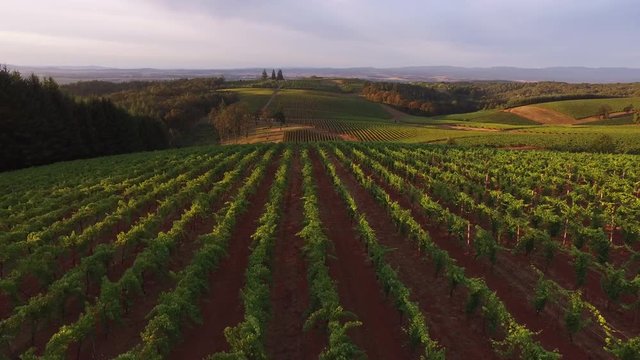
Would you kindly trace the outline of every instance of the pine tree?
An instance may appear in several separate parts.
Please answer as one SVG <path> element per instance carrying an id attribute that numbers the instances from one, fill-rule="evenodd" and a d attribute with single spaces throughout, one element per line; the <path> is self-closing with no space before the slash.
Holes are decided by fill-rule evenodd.
<path id="1" fill-rule="evenodd" d="M 278 70 L 276 81 L 277 80 L 284 80 L 283 74 L 281 69 Z"/>
<path id="2" fill-rule="evenodd" d="M 271 80 L 276 80 L 276 74 L 274 69 L 272 69 Z"/>
<path id="3" fill-rule="evenodd" d="M 268 79 L 268 75 L 265 68 L 264 70 L 263 68 L 263 71 L 261 77 L 262 80 L 266 80 Z"/>

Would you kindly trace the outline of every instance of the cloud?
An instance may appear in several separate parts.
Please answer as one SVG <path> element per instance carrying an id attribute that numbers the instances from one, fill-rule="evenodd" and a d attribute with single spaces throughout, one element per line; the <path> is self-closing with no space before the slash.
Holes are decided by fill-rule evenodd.
<path id="1" fill-rule="evenodd" d="M 616 66 L 637 66 L 640 60 L 640 52 L 635 45 L 640 31 L 638 20 L 640 9 L 632 0 L 518 0 L 407 0 L 390 2 L 381 0 L 246 0 L 240 1 L 198 0 L 62 0 L 54 2 L 43 0 L 10 0 L 3 7 L 3 21 L 0 25 L 0 62 L 35 65 L 82 65 L 89 64 L 126 67 L 174 67 L 319 66 L 374 66 L 441 65 L 483 66 L 506 65 L 537 67 L 559 65 Z"/>

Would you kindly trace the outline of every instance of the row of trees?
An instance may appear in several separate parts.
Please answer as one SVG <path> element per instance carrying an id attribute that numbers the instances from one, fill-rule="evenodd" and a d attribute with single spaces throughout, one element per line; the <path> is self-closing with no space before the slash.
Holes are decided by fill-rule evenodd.
<path id="1" fill-rule="evenodd" d="M 553 82 L 525 83 L 505 82 L 470 82 L 448 83 L 399 83 L 369 82 L 364 85 L 362 93 L 368 100 L 388 104 L 412 113 L 424 115 L 435 115 L 468 112 L 484 109 L 505 108 L 543 102 L 578 99 L 640 96 L 640 83 L 626 84 L 572 84 Z"/>
<path id="2" fill-rule="evenodd" d="M 633 123 L 640 125 L 640 109 L 635 109 L 634 105 L 631 104 L 623 108 L 622 112 L 626 115 L 633 115 Z M 607 104 L 603 104 L 599 109 L 597 115 L 602 119 L 611 119 L 611 113 L 613 112 L 613 108 Z"/>
<path id="3" fill-rule="evenodd" d="M 222 102 L 229 104 L 236 102 L 238 98 L 234 92 L 219 92 L 225 81 L 223 77 L 218 78 L 206 78 L 184 79 L 156 82 L 136 82 L 116 84 L 107 82 L 99 81 L 82 82 L 63 86 L 63 90 L 72 95 L 87 98 L 104 97 L 137 116 L 150 117 L 166 124 L 172 145 L 180 145 L 193 126 L 201 120 L 206 119 L 212 108 L 216 108 Z"/>
<path id="4" fill-rule="evenodd" d="M 281 126 L 285 124 L 286 120 L 284 112 L 280 108 L 272 110 L 264 109 L 252 113 L 244 102 L 238 102 L 226 104 L 223 100 L 217 108 L 212 108 L 209 114 L 209 120 L 213 125 L 218 133 L 221 140 L 226 141 L 233 139 L 237 140 L 242 137 L 248 137 L 250 130 L 262 123 L 270 127 L 276 122 Z"/>
<path id="5" fill-rule="evenodd" d="M 93 99 L 82 101 L 77 101 L 61 92 L 56 82 L 51 78 L 43 80 L 34 75 L 24 78 L 17 72 L 11 72 L 5 68 L 0 69 L 0 141 L 2 148 L 0 155 L 0 170 L 14 169 L 66 160 L 164 148 L 169 145 L 167 129 L 162 123 L 151 118 L 142 116 L 133 116 L 116 106 L 108 99 Z"/>
<path id="6" fill-rule="evenodd" d="M 279 80 L 284 80 L 283 73 L 281 69 L 278 70 L 277 75 L 274 68 L 272 71 L 270 79 L 272 80 L 281 81 Z M 261 77 L 262 80 L 268 80 L 269 78 L 266 69 L 263 69 L 263 71 Z"/>

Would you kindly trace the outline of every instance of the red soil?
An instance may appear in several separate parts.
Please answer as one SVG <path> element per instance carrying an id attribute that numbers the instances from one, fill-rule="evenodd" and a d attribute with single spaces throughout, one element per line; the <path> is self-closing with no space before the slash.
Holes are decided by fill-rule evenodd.
<path id="1" fill-rule="evenodd" d="M 625 337 L 630 337 L 638 333 L 640 326 L 633 312 L 625 310 L 617 305 L 612 305 L 607 309 L 608 298 L 601 287 L 602 274 L 590 267 L 587 274 L 586 284 L 581 288 L 584 299 L 597 307 L 611 325 Z M 554 261 L 547 267 L 542 257 L 538 254 L 530 259 L 522 256 L 510 256 L 523 268 L 529 268 L 532 263 L 544 272 L 546 277 L 555 281 L 566 289 L 575 289 L 576 280 L 575 271 L 573 267 L 573 258 L 566 253 L 557 252 Z M 473 223 L 478 224 L 486 229 L 490 228 L 489 220 L 483 219 L 475 214 L 462 213 L 457 207 L 444 205 L 452 212 L 469 220 Z M 629 256 L 628 252 L 623 253 L 622 249 L 616 250 L 612 249 L 610 257 L 612 263 L 620 263 Z M 620 234 L 614 234 L 614 242 L 622 242 Z M 623 302 L 630 303 L 634 299 L 623 299 Z M 558 237 L 557 242 L 563 242 Z M 571 242 L 570 238 L 566 241 Z"/>
<path id="2" fill-rule="evenodd" d="M 160 274 L 150 274 L 144 277 L 144 294 L 135 299 L 124 319 L 122 324 L 109 324 L 110 330 L 109 335 L 105 334 L 104 327 L 100 326 L 93 342 L 84 342 L 80 354 L 80 358 L 110 359 L 129 350 L 139 342 L 139 335 L 148 322 L 147 315 L 157 303 L 159 297 L 162 292 L 169 291 L 174 287 L 175 283 L 171 277 Z M 201 234 L 208 232 L 214 225 L 213 219 L 209 218 L 205 220 L 196 220 L 192 228 L 188 229 L 186 234 L 173 251 L 167 270 L 177 272 L 183 269 L 187 265 L 193 254 L 200 246 L 197 237 Z M 122 273 L 127 269 L 122 266 Z"/>
<path id="3" fill-rule="evenodd" d="M 434 278 L 435 270 L 433 266 L 425 261 L 424 254 L 419 253 L 412 242 L 403 235 L 397 232 L 393 223 L 383 207 L 375 201 L 367 191 L 359 185 L 353 175 L 338 162 L 333 161 L 339 176 L 364 214 L 377 235 L 378 241 L 384 246 L 394 250 L 387 254 L 386 259 L 398 272 L 401 281 L 412 290 L 411 299 L 419 304 L 425 317 L 430 332 L 430 336 L 446 349 L 446 355 L 448 359 L 486 359 L 497 358 L 491 346 L 489 339 L 478 319 L 467 317 L 464 311 L 466 296 L 465 291 L 457 290 L 453 297 L 449 298 L 449 285 L 443 276 Z"/>
<path id="4" fill-rule="evenodd" d="M 138 339 L 139 332 L 146 326 L 145 314 L 155 306 L 155 301 L 161 292 L 173 285 L 172 280 L 165 277 L 158 279 L 154 276 L 150 276 L 145 279 L 145 293 L 143 302 L 135 302 L 126 316 L 122 324 L 109 324 L 112 333 L 118 334 L 118 338 L 108 339 L 119 345 L 126 344 L 121 352 L 127 351 L 132 345 L 132 338 Z M 210 230 L 213 226 L 213 219 L 195 219 L 187 228 L 186 241 L 181 242 L 174 251 L 179 255 L 172 256 L 172 261 L 169 266 L 169 270 L 176 271 L 184 267 L 183 261 L 191 257 L 184 254 L 191 254 L 199 245 L 195 240 L 197 236 Z M 34 345 L 38 352 L 42 351 L 48 340 L 62 325 L 73 323 L 77 320 L 84 308 L 84 302 L 72 297 L 66 301 L 65 314 L 62 318 L 55 319 L 43 327 L 37 332 Z M 140 245 L 121 262 L 119 256 L 115 257 L 107 270 L 110 281 L 116 281 L 132 264 L 138 254 L 144 247 Z M 104 332 L 104 328 L 99 325 L 98 333 L 92 342 L 86 341 L 82 344 L 81 355 L 88 350 L 95 358 L 100 358 L 100 347 L 104 338 L 106 343 L 108 337 Z M 166 232 L 190 205 L 186 205 L 163 220 L 158 232 Z M 25 350 L 30 344 L 29 328 L 25 328 L 15 342 L 16 355 Z M 99 283 L 88 282 L 88 299 L 95 299 L 99 294 Z M 223 197 L 213 205 L 212 209 L 219 209 L 227 198 Z M 236 182 L 227 193 L 227 197 L 239 186 Z M 213 188 L 215 180 L 202 191 L 207 192 Z M 78 346 L 73 346 L 69 354 L 76 354 Z M 116 230 L 111 235 L 110 241 L 115 240 Z M 37 282 L 30 286 L 37 289 Z M 120 329 L 124 325 L 128 332 Z M 119 352 L 112 352 L 112 357 Z"/>
<path id="5" fill-rule="evenodd" d="M 580 289 L 583 291 L 584 299 L 595 305 L 613 327 L 629 338 L 632 334 L 637 334 L 640 329 L 640 325 L 632 312 L 626 311 L 619 306 L 612 305 L 608 310 L 606 306 L 608 298 L 601 287 L 602 274 L 592 268 L 588 269 L 586 284 Z M 541 256 L 535 256 L 530 259 L 525 257 L 515 256 L 509 253 L 511 259 L 518 262 L 521 268 L 529 268 L 531 264 L 535 264 L 537 268 L 543 270 L 546 277 L 555 281 L 566 289 L 575 289 L 576 280 L 575 271 L 573 267 L 574 259 L 566 253 L 558 252 L 553 262 L 547 267 Z M 465 218 L 475 224 L 478 224 L 485 229 L 490 229 L 490 223 L 488 219 L 483 219 L 476 214 L 472 214 L 462 213 L 458 207 L 445 205 L 444 201 L 439 201 L 445 207 L 454 213 Z M 620 262 L 623 255 L 618 251 L 612 249 L 610 257 L 613 263 Z M 562 241 L 559 237 L 556 241 L 560 242 Z M 628 257 L 628 253 L 623 256 Z M 566 241 L 571 242 L 570 238 Z M 472 237 L 474 232 L 472 228 Z"/>
<path id="6" fill-rule="evenodd" d="M 229 349 L 228 344 L 224 336 L 224 329 L 229 326 L 233 326 L 243 320 L 244 310 L 240 292 L 245 282 L 245 271 L 247 267 L 251 241 L 250 236 L 254 233 L 258 226 L 257 222 L 268 199 L 268 193 L 272 184 L 278 161 L 272 161 L 267 170 L 264 178 L 258 187 L 256 193 L 250 197 L 247 211 L 239 217 L 229 242 L 228 256 L 222 260 L 218 267 L 210 276 L 208 292 L 200 301 L 200 306 L 202 317 L 202 323 L 185 327 L 182 332 L 184 340 L 175 346 L 168 359 L 202 359 L 208 355 Z"/>
<path id="7" fill-rule="evenodd" d="M 576 359 L 589 359 L 595 356 L 605 358 L 609 355 L 602 349 L 604 344 L 598 336 L 589 331 L 584 331 L 575 336 L 573 344 L 569 339 L 568 334 L 561 325 L 563 320 L 560 310 L 549 305 L 542 316 L 536 314 L 531 302 L 531 297 L 537 281 L 535 274 L 530 270 L 528 261 L 524 259 L 518 261 L 510 252 L 502 251 L 498 253 L 498 259 L 493 271 L 488 264 L 475 259 L 471 251 L 448 235 L 447 231 L 434 225 L 432 221 L 425 216 L 423 211 L 418 206 L 411 203 L 408 198 L 391 189 L 374 174 L 365 170 L 374 180 L 390 194 L 391 198 L 405 208 L 410 210 L 413 216 L 429 233 L 433 241 L 450 255 L 460 266 L 464 267 L 467 276 L 483 278 L 489 287 L 498 295 L 517 322 L 526 326 L 534 332 L 541 332 L 534 337 L 548 350 L 558 349 L 565 358 Z M 557 319 L 557 321 L 548 321 L 548 319 Z"/>
<path id="8" fill-rule="evenodd" d="M 65 315 L 54 319 L 39 329 L 36 334 L 34 346 L 39 350 L 43 350 L 50 337 L 57 332 L 62 325 L 69 324 L 76 322 L 81 314 L 84 310 L 84 302 L 86 299 L 81 300 L 74 296 L 70 296 L 65 303 Z M 107 274 L 112 281 L 117 280 L 135 260 L 136 253 L 123 262 L 120 262 L 119 258 L 108 265 Z M 21 333 L 13 342 L 12 351 L 18 354 L 24 351 L 27 347 L 31 346 L 30 328 L 26 324 Z M 29 275 L 22 281 L 22 290 L 23 294 L 32 294 L 32 296 L 47 289 L 42 289 L 35 276 Z M 94 299 L 99 295 L 99 283 L 93 280 L 87 283 L 87 299 Z M 170 217 L 166 218 L 161 227 L 160 231 L 168 231 L 171 227 L 173 221 L 179 218 L 181 213 L 187 208 L 184 208 Z M 115 230 L 109 235 L 101 238 L 103 242 L 114 241 L 116 234 Z M 65 263 L 69 270 L 72 266 L 69 257 Z M 7 317 L 12 313 L 8 312 Z"/>
<path id="9" fill-rule="evenodd" d="M 350 331 L 352 339 L 367 355 L 368 359 L 409 359 L 416 358 L 411 352 L 406 334 L 402 332 L 402 319 L 400 313 L 384 295 L 377 281 L 375 271 L 369 259 L 363 244 L 359 240 L 350 217 L 338 194 L 334 190 L 327 173 L 318 159 L 317 153 L 312 155 L 314 179 L 316 180 L 320 214 L 327 236 L 334 245 L 335 257 L 329 257 L 328 263 L 331 275 L 336 281 L 341 302 L 346 310 L 354 313 L 363 325 Z"/>
<path id="10" fill-rule="evenodd" d="M 117 223 L 108 231 L 103 235 L 92 240 L 90 245 L 83 250 L 78 251 L 76 250 L 61 256 L 57 259 L 57 264 L 54 277 L 51 282 L 60 278 L 71 269 L 78 265 L 81 258 L 91 254 L 96 245 L 103 243 L 109 243 L 114 242 L 119 232 L 127 231 L 143 217 L 156 211 L 160 204 L 158 199 L 152 199 L 134 212 L 131 217 L 123 219 Z M 30 298 L 38 294 L 47 290 L 48 285 L 43 286 L 33 274 L 27 274 L 22 280 L 19 288 L 22 300 L 16 301 L 8 299 L 6 305 L 0 308 L 0 320 L 10 316 L 15 306 L 26 303 Z M 82 233 L 85 228 L 89 225 L 83 222 L 75 228 L 76 233 Z M 195 174 L 194 178 L 204 173 L 208 169 L 202 168 Z M 6 296 L 0 293 L 0 305 Z M 95 220 L 94 223 L 102 221 L 106 215 Z M 168 225 L 164 231 L 169 230 L 172 220 Z"/>
<path id="11" fill-rule="evenodd" d="M 607 308 L 608 297 L 602 289 L 601 284 L 602 275 L 598 272 L 590 268 L 587 273 L 587 277 L 584 286 L 580 288 L 585 299 L 598 308 L 598 309 L 612 326 L 626 337 L 637 336 L 640 329 L 640 324 L 635 317 L 632 311 L 622 309 L 620 306 L 611 304 L 608 310 Z M 553 262 L 545 273 L 548 277 L 553 279 L 566 289 L 575 289 L 576 277 L 572 259 L 566 253 L 557 253 Z M 538 263 L 543 263 L 540 259 Z"/>
<path id="12" fill-rule="evenodd" d="M 13 308 L 12 300 L 5 294 L 0 294 L 0 319 L 4 319 L 10 315 Z"/>
<path id="13" fill-rule="evenodd" d="M 293 156 L 287 191 L 285 195 L 280 227 L 273 254 L 271 299 L 272 317 L 267 329 L 266 350 L 270 357 L 274 359 L 317 359 L 326 342 L 326 336 L 315 328 L 304 332 L 303 328 L 309 306 L 309 293 L 306 275 L 307 271 L 302 252 L 303 239 L 296 235 L 303 228 L 302 185 L 301 165 L 299 156 Z"/>

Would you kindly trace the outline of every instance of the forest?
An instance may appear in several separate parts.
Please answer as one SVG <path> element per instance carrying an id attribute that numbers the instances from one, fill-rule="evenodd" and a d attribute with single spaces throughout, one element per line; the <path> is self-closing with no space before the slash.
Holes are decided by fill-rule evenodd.
<path id="1" fill-rule="evenodd" d="M 419 83 L 366 82 L 361 93 L 369 100 L 390 105 L 413 114 L 430 116 L 448 114 L 470 112 L 485 109 L 507 108 L 544 102 L 566 100 L 640 96 L 640 84 L 636 83 L 606 84 L 573 84 L 557 82 L 539 82 L 533 83 L 497 81 L 479 81 L 475 82 Z"/>
<path id="2" fill-rule="evenodd" d="M 224 78 L 214 78 L 182 79 L 169 81 L 147 82 L 113 83 L 101 81 L 80 82 L 63 86 L 62 90 L 71 95 L 83 98 L 103 97 L 128 111 L 133 115 L 150 117 L 163 123 L 168 128 L 171 145 L 180 145 L 186 133 L 198 122 L 206 118 L 212 109 L 217 108 L 223 103 L 229 105 L 239 100 L 231 93 L 224 93 L 218 92 L 225 82 Z"/>
<path id="3" fill-rule="evenodd" d="M 148 150 L 162 149 L 169 146 L 167 130 L 163 124 L 149 117 L 132 115 L 117 106 L 110 100 L 97 98 L 78 101 L 60 91 L 59 86 L 52 78 L 41 80 L 36 76 L 23 77 L 20 73 L 1 68 L 0 73 L 0 140 L 3 149 L 0 153 L 0 171 L 51 163 L 61 161 Z"/>

